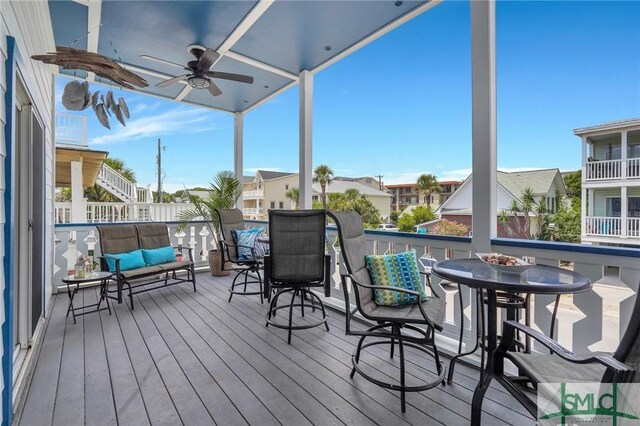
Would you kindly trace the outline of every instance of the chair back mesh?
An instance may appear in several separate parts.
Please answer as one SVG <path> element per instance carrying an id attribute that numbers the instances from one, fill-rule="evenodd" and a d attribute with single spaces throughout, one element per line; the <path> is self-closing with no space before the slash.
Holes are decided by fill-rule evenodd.
<path id="1" fill-rule="evenodd" d="M 101 251 L 103 255 L 108 254 L 115 254 L 133 251 L 140 248 L 136 229 L 134 225 L 115 225 L 103 226 L 97 226 L 99 234 L 99 239 Z"/>
<path id="2" fill-rule="evenodd" d="M 234 261 L 238 261 L 238 254 L 233 235 L 232 230 L 245 230 L 243 215 L 240 209 L 216 209 L 219 219 L 220 224 L 221 240 L 227 244 L 225 244 L 226 250 L 226 255 L 229 260 Z"/>
<path id="3" fill-rule="evenodd" d="M 614 357 L 618 360 L 630 366 L 636 371 L 634 381 L 639 382 L 640 380 L 640 373 L 637 371 L 640 370 L 640 297 L 636 293 L 634 306 L 630 318 L 629 323 L 617 349 L 614 354 Z"/>
<path id="4" fill-rule="evenodd" d="M 138 234 L 139 245 L 141 249 L 154 249 L 162 247 L 170 246 L 171 244 L 166 224 L 162 223 L 146 223 L 144 224 L 136 224 L 135 227 L 137 228 Z"/>
<path id="5" fill-rule="evenodd" d="M 347 212 L 329 212 L 329 216 L 334 220 L 337 225 L 342 257 L 347 270 L 360 284 L 369 285 L 373 285 L 370 275 L 365 262 L 365 257 L 367 254 L 367 243 L 361 216 L 355 211 Z M 374 303 L 373 290 L 355 286 L 353 286 L 357 304 L 360 310 L 366 310 L 369 304 Z"/>
<path id="6" fill-rule="evenodd" d="M 284 210 L 269 210 L 270 274 L 271 282 L 284 283 L 316 283 L 324 280 L 325 238 L 325 228 L 326 216 L 324 210 L 302 210 L 298 211 Z"/>

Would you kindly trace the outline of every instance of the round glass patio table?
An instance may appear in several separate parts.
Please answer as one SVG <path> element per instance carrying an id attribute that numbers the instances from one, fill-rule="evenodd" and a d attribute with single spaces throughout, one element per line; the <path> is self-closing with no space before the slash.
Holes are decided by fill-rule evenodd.
<path id="1" fill-rule="evenodd" d="M 494 374 L 494 352 L 497 346 L 497 301 L 496 292 L 526 293 L 537 294 L 552 294 L 556 295 L 582 292 L 591 289 L 592 285 L 591 281 L 581 274 L 568 270 L 555 267 L 539 265 L 533 265 L 521 273 L 504 272 L 496 269 L 479 259 L 457 259 L 441 261 L 435 264 L 431 272 L 440 277 L 487 293 L 487 363 L 481 374 L 473 396 L 471 419 L 471 425 L 481 425 L 482 401 Z"/>

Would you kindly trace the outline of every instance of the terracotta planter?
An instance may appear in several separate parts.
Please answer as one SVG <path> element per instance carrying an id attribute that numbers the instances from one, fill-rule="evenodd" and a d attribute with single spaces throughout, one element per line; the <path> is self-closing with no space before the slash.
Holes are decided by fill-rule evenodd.
<path id="1" fill-rule="evenodd" d="M 230 275 L 231 270 L 223 270 L 222 266 L 222 252 L 215 250 L 210 250 L 208 254 L 208 258 L 210 270 L 212 276 L 226 276 Z"/>

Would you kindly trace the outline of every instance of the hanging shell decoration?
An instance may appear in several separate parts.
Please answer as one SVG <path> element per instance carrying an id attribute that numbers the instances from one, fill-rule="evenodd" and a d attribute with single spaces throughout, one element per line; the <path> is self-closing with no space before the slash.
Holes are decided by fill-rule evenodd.
<path id="1" fill-rule="evenodd" d="M 109 121 L 109 117 L 113 115 L 125 127 L 125 120 L 130 118 L 129 110 L 125 100 L 120 96 L 116 102 L 112 90 L 106 91 L 106 96 L 100 94 L 100 91 L 95 91 L 92 95 L 89 91 L 89 86 L 87 82 L 72 81 L 65 86 L 62 98 L 62 105 L 69 110 L 77 111 L 81 111 L 85 109 L 90 105 L 99 121 L 105 128 L 111 129 Z"/>

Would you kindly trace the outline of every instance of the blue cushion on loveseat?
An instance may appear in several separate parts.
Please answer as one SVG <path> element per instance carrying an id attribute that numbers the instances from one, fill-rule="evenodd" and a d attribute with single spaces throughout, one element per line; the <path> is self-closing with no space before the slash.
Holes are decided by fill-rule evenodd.
<path id="1" fill-rule="evenodd" d="M 144 260 L 147 266 L 151 266 L 176 261 L 174 250 L 172 246 L 167 246 L 154 249 L 141 249 Z"/>
<path id="2" fill-rule="evenodd" d="M 111 272 L 115 272 L 116 270 L 115 266 L 116 258 L 120 259 L 120 271 L 125 271 L 145 267 L 146 265 L 142 252 L 143 251 L 139 249 L 129 252 L 120 253 L 114 254 L 106 254 L 105 258 Z"/>

